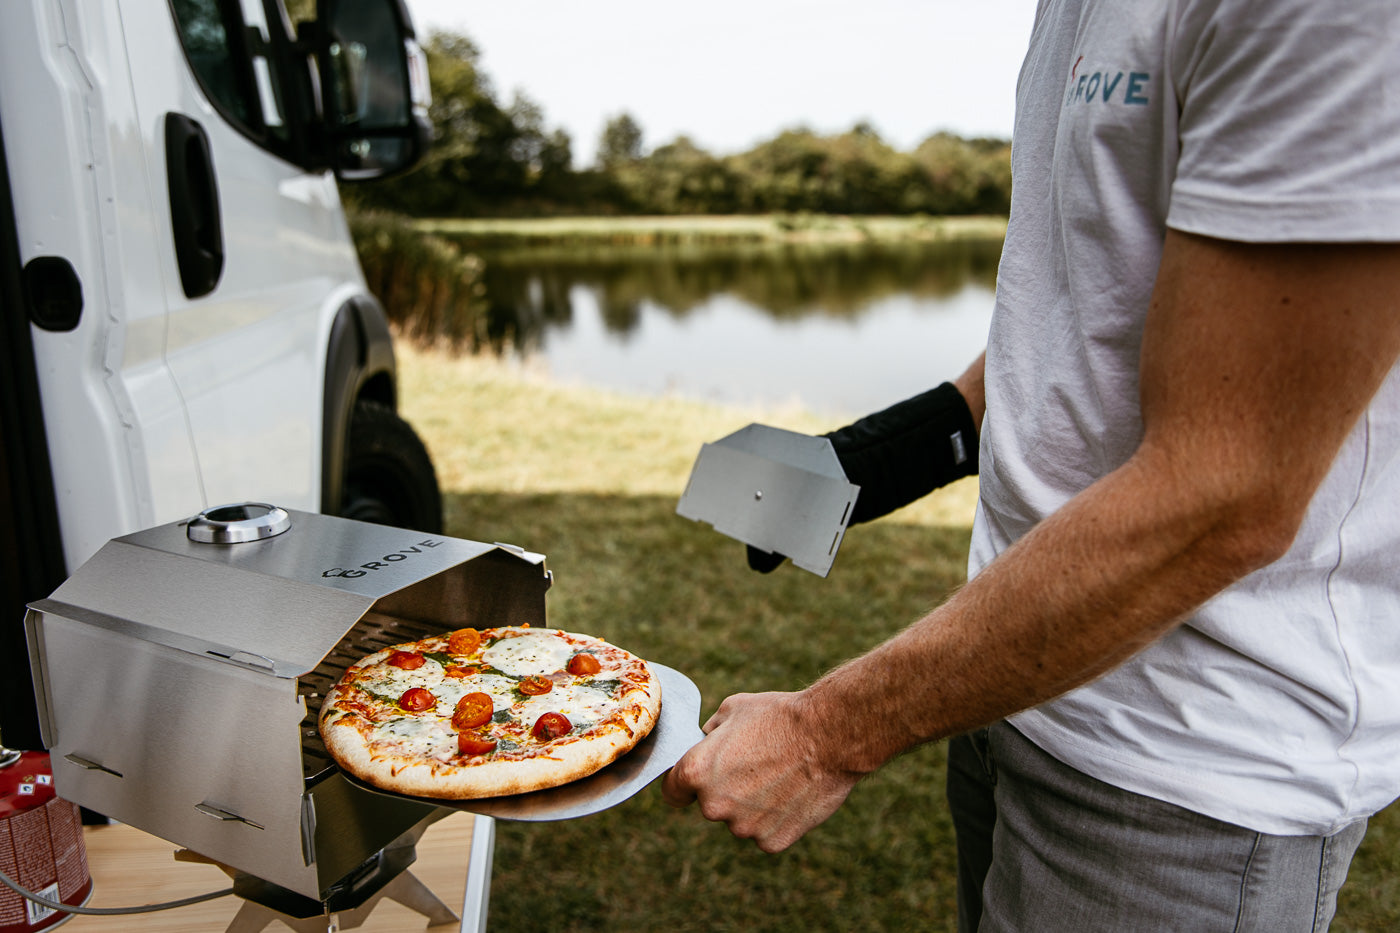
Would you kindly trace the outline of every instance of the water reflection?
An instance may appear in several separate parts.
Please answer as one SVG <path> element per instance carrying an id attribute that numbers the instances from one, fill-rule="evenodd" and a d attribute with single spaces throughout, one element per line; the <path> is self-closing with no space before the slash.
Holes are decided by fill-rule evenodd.
<path id="1" fill-rule="evenodd" d="M 958 373 L 986 341 L 1000 240 L 966 240 L 934 244 L 687 247 L 541 248 L 484 255 L 488 329 L 494 341 L 522 359 L 541 360 L 556 377 L 630 391 L 671 393 L 723 402 L 770 404 L 796 402 L 819 411 L 860 413 L 887 404 Z"/>

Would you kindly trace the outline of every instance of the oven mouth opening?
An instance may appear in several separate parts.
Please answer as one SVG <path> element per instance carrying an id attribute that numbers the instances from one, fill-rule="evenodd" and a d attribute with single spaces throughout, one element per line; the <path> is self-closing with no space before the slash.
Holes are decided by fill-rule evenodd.
<path id="1" fill-rule="evenodd" d="M 318 728 L 321 707 L 327 693 L 341 678 L 350 666 L 367 656 L 383 649 L 450 631 L 441 624 L 405 619 L 371 610 L 361 618 L 315 669 L 298 679 L 298 693 L 304 700 L 306 712 L 301 724 L 301 743 L 304 784 L 308 789 L 336 772 L 337 768 L 326 749 Z"/>

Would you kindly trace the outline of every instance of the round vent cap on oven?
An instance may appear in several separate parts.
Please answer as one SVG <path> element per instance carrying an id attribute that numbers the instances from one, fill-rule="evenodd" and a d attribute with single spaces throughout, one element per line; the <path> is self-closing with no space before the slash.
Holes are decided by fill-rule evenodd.
<path id="1" fill-rule="evenodd" d="M 189 521 L 186 531 L 189 539 L 199 543 L 232 544 L 263 540 L 283 533 L 291 527 L 290 515 L 283 509 L 266 503 L 247 502 L 208 508 Z"/>

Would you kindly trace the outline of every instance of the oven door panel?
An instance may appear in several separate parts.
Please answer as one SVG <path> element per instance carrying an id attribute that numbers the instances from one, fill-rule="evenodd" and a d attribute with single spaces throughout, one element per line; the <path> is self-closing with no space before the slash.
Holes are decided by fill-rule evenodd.
<path id="1" fill-rule="evenodd" d="M 300 811 L 302 779 L 298 732 L 305 709 L 292 681 L 202 657 L 49 612 L 33 612 L 30 622 L 43 663 L 47 735 L 57 792 L 66 799 L 308 896 L 317 896 L 316 872 L 304 860 Z"/>

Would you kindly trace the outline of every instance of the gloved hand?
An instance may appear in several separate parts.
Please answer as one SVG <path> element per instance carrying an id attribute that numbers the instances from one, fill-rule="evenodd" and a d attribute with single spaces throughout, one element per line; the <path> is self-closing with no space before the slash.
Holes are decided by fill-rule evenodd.
<path id="1" fill-rule="evenodd" d="M 953 481 L 978 472 L 977 426 L 965 398 L 952 383 L 946 383 L 826 434 L 849 481 L 861 488 L 848 524 L 864 523 L 892 512 Z M 783 563 L 786 557 L 747 546 L 748 565 L 755 570 L 767 574 Z"/>
<path id="2" fill-rule="evenodd" d="M 779 566 L 787 559 L 785 555 L 763 551 L 751 545 L 746 545 L 747 555 L 747 561 L 750 568 L 761 573 L 770 573 Z"/>

